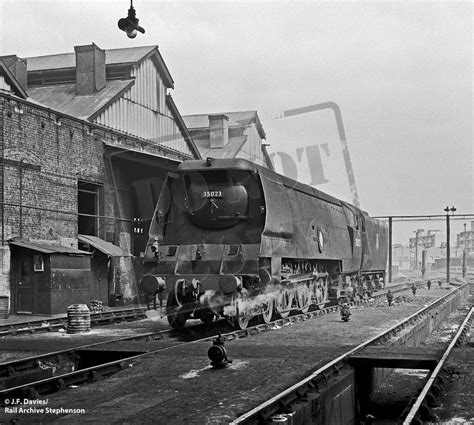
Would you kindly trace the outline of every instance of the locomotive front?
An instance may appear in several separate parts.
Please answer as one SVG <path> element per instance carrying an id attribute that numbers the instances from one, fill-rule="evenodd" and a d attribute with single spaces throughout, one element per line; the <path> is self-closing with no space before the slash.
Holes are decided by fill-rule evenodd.
<path id="1" fill-rule="evenodd" d="M 144 264 L 146 273 L 141 282 L 142 288 L 159 288 L 158 282 L 164 282 L 167 295 L 167 313 L 170 324 L 177 328 L 182 327 L 188 318 L 198 318 L 205 322 L 212 320 L 214 316 L 224 314 L 224 308 L 235 306 L 237 295 L 242 288 L 251 288 L 259 285 L 259 267 L 258 263 L 261 235 L 265 222 L 265 203 L 258 174 L 253 164 L 245 161 L 209 159 L 202 161 L 186 161 L 179 166 L 177 174 L 169 174 L 163 186 L 150 227 L 149 238 L 145 253 Z"/>

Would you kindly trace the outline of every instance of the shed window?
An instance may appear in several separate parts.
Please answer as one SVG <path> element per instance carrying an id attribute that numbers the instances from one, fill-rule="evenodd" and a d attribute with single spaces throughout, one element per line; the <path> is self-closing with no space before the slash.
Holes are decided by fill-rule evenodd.
<path id="1" fill-rule="evenodd" d="M 98 224 L 98 186 L 91 183 L 83 182 L 79 181 L 78 184 L 78 230 L 79 234 L 97 236 Z"/>

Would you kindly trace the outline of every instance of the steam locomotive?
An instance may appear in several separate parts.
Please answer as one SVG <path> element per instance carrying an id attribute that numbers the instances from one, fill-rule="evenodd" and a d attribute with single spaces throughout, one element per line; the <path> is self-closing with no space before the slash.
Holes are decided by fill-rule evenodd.
<path id="1" fill-rule="evenodd" d="M 311 187 L 293 180 L 243 159 L 207 159 L 186 162 L 179 165 L 177 172 L 168 174 L 157 203 L 150 227 L 144 260 L 145 274 L 141 281 L 141 288 L 148 293 L 161 292 L 167 296 L 167 317 L 171 326 L 178 329 L 183 327 L 187 319 L 195 318 L 207 323 L 218 317 L 225 317 L 241 329 L 247 328 L 250 319 L 257 317 L 265 322 L 287 316 L 293 311 L 307 312 L 311 306 L 321 308 L 326 304 L 339 298 L 364 296 L 383 285 L 388 249 L 388 233 L 386 224 L 370 217 L 358 208 Z"/>

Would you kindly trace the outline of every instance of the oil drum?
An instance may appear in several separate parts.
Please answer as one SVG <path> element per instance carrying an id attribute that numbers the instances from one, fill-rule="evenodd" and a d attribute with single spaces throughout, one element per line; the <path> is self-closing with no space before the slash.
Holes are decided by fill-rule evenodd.
<path id="1" fill-rule="evenodd" d="M 0 296 L 0 319 L 7 319 L 9 314 L 9 297 L 7 296 Z"/>
<path id="2" fill-rule="evenodd" d="M 90 311 L 86 304 L 73 304 L 67 307 L 67 333 L 70 334 L 85 332 L 89 332 L 91 324 Z"/>

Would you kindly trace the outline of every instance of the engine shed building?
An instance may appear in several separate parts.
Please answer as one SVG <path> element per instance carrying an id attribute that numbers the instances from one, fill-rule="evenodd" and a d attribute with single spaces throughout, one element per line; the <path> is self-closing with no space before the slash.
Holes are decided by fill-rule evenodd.
<path id="1" fill-rule="evenodd" d="M 266 149 L 266 134 L 257 112 L 258 111 L 242 111 L 238 112 L 230 112 L 211 114 L 185 115 L 183 118 L 191 134 L 202 157 L 225 158 L 242 158 L 263 166 L 273 170 L 273 165 Z"/>
<path id="2" fill-rule="evenodd" d="M 35 271 L 34 265 L 41 254 L 44 264 L 55 264 L 69 276 L 78 274 L 82 276 L 73 279 L 63 276 L 71 285 L 70 292 L 81 292 L 85 287 L 84 298 L 107 300 L 116 300 L 118 295 L 127 300 L 137 299 L 140 256 L 145 246 L 149 223 L 159 191 L 167 173 L 175 170 L 180 162 L 201 156 L 169 92 L 175 85 L 157 46 L 128 49 L 103 50 L 93 44 L 88 46 L 76 46 L 73 53 L 22 59 L 14 55 L 0 58 L 0 190 L 1 254 L 0 295 L 10 297 L 10 312 L 26 311 L 39 314 L 53 314 L 69 303 L 78 302 L 65 293 L 59 294 L 50 283 L 54 268 Z M 31 297 L 39 299 L 39 293 L 48 295 L 50 302 L 32 302 Z M 38 283 L 25 286 L 27 279 Z M 77 263 L 81 257 L 81 268 Z"/>

